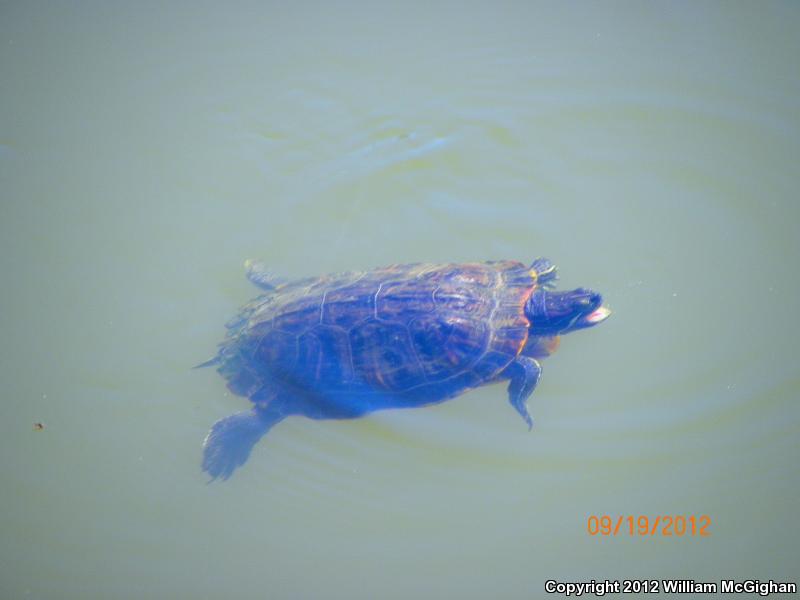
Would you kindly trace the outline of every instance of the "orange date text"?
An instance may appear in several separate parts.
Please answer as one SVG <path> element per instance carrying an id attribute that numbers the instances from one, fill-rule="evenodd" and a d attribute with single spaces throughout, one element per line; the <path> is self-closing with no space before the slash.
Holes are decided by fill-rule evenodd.
<path id="1" fill-rule="evenodd" d="M 709 515 L 619 515 L 615 516 L 607 515 L 590 515 L 587 520 L 587 533 L 592 536 L 616 536 L 620 535 L 637 536 L 643 536 L 682 537 L 687 536 L 706 537 L 710 535 L 711 519 Z"/>

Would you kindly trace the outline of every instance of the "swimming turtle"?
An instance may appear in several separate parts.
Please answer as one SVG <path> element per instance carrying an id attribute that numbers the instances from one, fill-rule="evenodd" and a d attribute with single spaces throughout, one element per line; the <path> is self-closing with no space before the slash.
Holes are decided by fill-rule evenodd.
<path id="1" fill-rule="evenodd" d="M 245 306 L 227 326 L 227 335 L 215 357 L 199 366 L 215 365 L 233 393 L 250 398 L 254 408 L 217 421 L 205 438 L 202 468 L 213 478 L 227 479 L 248 458 L 253 446 L 271 427 L 292 414 L 317 419 L 353 419 L 380 409 L 416 407 L 441 402 L 476 387 L 508 379 L 510 402 L 531 429 L 532 421 L 525 404 L 538 382 L 542 371 L 539 360 L 555 351 L 561 334 L 596 325 L 610 316 L 600 294 L 584 288 L 555 292 L 556 266 L 542 257 L 529 266 L 514 260 L 458 264 L 409 264 L 286 282 L 270 274 L 258 263 L 246 262 L 249 279 L 265 292 Z"/>

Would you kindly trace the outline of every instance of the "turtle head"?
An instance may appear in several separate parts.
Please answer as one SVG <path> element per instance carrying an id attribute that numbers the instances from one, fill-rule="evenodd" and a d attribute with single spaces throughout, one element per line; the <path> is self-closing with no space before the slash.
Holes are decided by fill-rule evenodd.
<path id="1" fill-rule="evenodd" d="M 525 313 L 531 324 L 531 335 L 542 336 L 552 336 L 594 326 L 603 321 L 610 315 L 610 310 L 602 306 L 602 297 L 599 293 L 583 288 L 566 291 L 554 291 L 538 288 L 530 297 L 525 308 Z"/>

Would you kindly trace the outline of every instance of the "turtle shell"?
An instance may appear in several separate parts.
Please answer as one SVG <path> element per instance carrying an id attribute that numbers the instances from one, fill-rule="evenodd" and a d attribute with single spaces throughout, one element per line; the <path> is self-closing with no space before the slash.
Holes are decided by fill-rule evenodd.
<path id="1" fill-rule="evenodd" d="M 286 283 L 248 304 L 229 325 L 229 334 L 219 353 L 220 369 L 232 391 L 258 401 L 276 388 L 316 398 L 366 398 L 361 413 L 387 406 L 412 406 L 441 401 L 476 386 L 493 381 L 525 347 L 530 324 L 524 313 L 524 305 L 536 286 L 536 272 L 515 260 L 483 263 L 395 265 L 366 272 L 340 274 Z"/>

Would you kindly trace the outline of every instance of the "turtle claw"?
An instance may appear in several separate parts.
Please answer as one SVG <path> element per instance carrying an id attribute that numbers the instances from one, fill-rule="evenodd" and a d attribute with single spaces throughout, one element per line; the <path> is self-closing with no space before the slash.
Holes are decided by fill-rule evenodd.
<path id="1" fill-rule="evenodd" d="M 523 418 L 528 427 L 528 431 L 531 431 L 533 426 L 533 422 L 532 418 L 528 412 L 527 403 L 525 403 L 520 406 L 514 406 Z"/>

